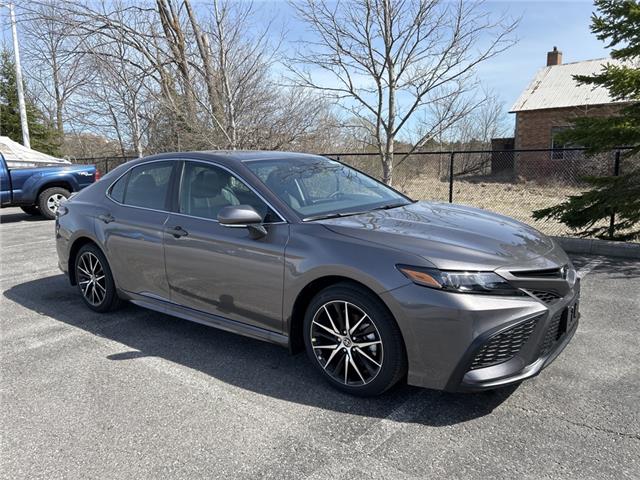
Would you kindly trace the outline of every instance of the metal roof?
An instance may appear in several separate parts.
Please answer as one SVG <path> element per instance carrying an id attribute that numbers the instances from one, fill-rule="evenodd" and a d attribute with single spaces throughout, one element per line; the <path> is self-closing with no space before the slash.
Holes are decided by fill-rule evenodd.
<path id="1" fill-rule="evenodd" d="M 606 88 L 589 85 L 580 85 L 573 79 L 573 75 L 591 75 L 600 72 L 606 63 L 619 64 L 619 61 L 608 58 L 590 60 L 545 67 L 538 72 L 533 80 L 520 96 L 510 109 L 510 113 L 522 111 L 614 103 Z"/>

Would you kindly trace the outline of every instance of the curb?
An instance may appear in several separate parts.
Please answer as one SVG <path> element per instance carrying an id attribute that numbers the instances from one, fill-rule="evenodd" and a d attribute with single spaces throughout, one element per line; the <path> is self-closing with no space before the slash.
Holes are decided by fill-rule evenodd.
<path id="1" fill-rule="evenodd" d="M 568 237 L 560 237 L 554 236 L 553 239 L 568 253 L 580 254 L 601 255 L 611 257 L 617 257 L 635 259 L 640 259 L 640 243 L 621 242 L 609 241 L 597 239 L 592 239 Z"/>

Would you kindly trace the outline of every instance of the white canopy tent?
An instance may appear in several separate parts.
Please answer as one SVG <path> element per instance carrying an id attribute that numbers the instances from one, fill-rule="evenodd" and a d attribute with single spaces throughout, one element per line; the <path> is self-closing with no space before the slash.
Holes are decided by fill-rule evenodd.
<path id="1" fill-rule="evenodd" d="M 67 160 L 58 158 L 27 148 L 5 136 L 0 136 L 0 152 L 6 161 L 9 168 L 22 168 L 62 164 L 70 164 L 71 162 Z"/>

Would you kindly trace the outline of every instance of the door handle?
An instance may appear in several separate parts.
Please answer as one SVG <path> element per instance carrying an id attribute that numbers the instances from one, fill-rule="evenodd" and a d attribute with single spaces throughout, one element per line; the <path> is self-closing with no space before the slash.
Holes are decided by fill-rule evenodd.
<path id="1" fill-rule="evenodd" d="M 187 234 L 189 233 L 180 226 L 176 226 L 168 229 L 168 232 L 176 238 L 178 238 L 189 235 Z"/>
<path id="2" fill-rule="evenodd" d="M 102 221 L 106 224 L 107 224 L 114 221 L 116 219 L 110 214 L 112 213 L 108 213 L 106 214 L 102 214 L 98 216 L 98 219 Z"/>

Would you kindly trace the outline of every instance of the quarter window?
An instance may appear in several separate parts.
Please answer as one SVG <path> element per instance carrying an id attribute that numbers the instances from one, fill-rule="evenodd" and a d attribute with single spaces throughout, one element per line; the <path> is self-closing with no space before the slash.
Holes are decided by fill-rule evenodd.
<path id="1" fill-rule="evenodd" d="M 128 172 L 120 178 L 111 188 L 110 193 L 111 198 L 120 203 L 124 203 L 124 195 L 129 175 L 129 172 Z"/>

